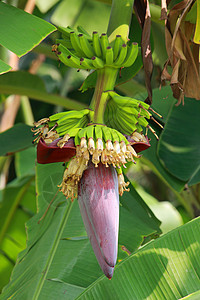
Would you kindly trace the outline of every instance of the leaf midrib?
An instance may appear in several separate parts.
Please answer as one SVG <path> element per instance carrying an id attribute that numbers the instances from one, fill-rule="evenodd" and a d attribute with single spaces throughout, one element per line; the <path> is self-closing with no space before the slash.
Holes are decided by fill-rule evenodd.
<path id="1" fill-rule="evenodd" d="M 1 93 L 10 94 L 15 94 L 24 95 L 35 99 L 41 101 L 46 102 L 52 104 L 58 104 L 68 109 L 76 109 L 78 110 L 83 109 L 87 107 L 87 105 L 85 104 L 69 98 L 63 97 L 59 95 L 55 94 L 50 94 L 44 91 L 39 91 L 34 89 L 23 87 L 18 87 L 10 85 L 2 85 L 4 84 L 0 85 Z"/>
<path id="2" fill-rule="evenodd" d="M 46 263 L 43 270 L 42 275 L 38 284 L 36 288 L 36 290 L 33 296 L 33 299 L 35 300 L 39 299 L 40 293 L 44 284 L 50 267 L 57 250 L 62 234 L 69 217 L 74 202 L 72 202 L 70 201 L 66 208 L 63 218 L 61 222 L 55 238 L 52 248 L 50 252 Z"/>

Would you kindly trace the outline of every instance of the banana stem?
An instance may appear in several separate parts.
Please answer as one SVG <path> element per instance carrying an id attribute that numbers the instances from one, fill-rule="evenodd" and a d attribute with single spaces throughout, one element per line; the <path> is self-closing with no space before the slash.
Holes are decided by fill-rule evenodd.
<path id="1" fill-rule="evenodd" d="M 95 87 L 95 91 L 91 102 L 90 108 L 94 110 L 94 114 L 92 122 L 97 123 L 104 124 L 104 113 L 106 105 L 108 99 L 108 95 L 102 92 L 109 90 L 113 90 L 118 72 L 119 69 L 110 67 L 105 67 L 105 68 L 97 70 L 97 82 Z"/>
<path id="2" fill-rule="evenodd" d="M 110 43 L 115 39 L 116 35 L 121 35 L 121 36 L 125 43 L 127 42 L 129 33 L 129 27 L 133 11 L 133 6 L 134 0 L 113 0 L 112 3 L 111 12 L 107 33 L 109 37 L 109 41 Z"/>
<path id="3" fill-rule="evenodd" d="M 94 118 L 92 122 L 104 124 L 104 120 L 103 116 L 108 98 L 108 94 L 102 93 L 107 90 L 113 90 L 114 88 L 116 79 L 119 69 L 109 67 L 105 67 L 105 68 L 97 70 L 97 81 L 94 94 L 91 103 L 90 108 L 94 110 Z M 133 4 L 134 0 L 113 0 L 112 3 L 111 13 L 107 33 L 109 37 L 109 42 L 115 41 L 116 35 L 121 35 L 121 36 L 125 43 L 128 41 L 129 29 L 130 21 L 132 16 L 133 8 Z"/>

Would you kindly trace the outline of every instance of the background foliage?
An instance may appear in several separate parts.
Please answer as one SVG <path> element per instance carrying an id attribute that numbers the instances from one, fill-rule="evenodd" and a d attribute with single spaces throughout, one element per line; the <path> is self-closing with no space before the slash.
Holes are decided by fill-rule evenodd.
<path id="1" fill-rule="evenodd" d="M 150 133 L 151 146 L 137 162 L 136 166 L 129 165 L 127 175 L 132 184 L 131 193 L 125 193 L 121 200 L 118 262 L 113 279 L 109 281 L 102 274 L 89 242 L 81 219 L 77 201 L 69 202 L 57 191 L 57 185 L 61 181 L 63 169 L 62 164 L 40 165 L 36 164 L 36 151 L 32 144 L 32 136 L 30 129 L 33 121 L 65 109 L 81 109 L 88 106 L 93 92 L 93 87 L 82 93 L 79 89 L 88 74 L 85 70 L 78 72 L 59 63 L 51 51 L 51 46 L 59 36 L 54 25 L 73 26 L 82 25 L 90 33 L 95 30 L 101 33 L 106 31 L 110 12 L 110 1 L 76 0 L 61 1 L 55 0 L 37 0 L 32 15 L 23 12 L 27 1 L 12 1 L 0 2 L 1 17 L 0 22 L 0 47 L 0 112 L 1 116 L 0 153 L 1 188 L 0 193 L 0 289 L 4 288 L 1 298 L 32 299 L 50 299 L 131 299 L 170 299 L 179 299 L 189 295 L 188 298 L 198 299 L 200 287 L 199 274 L 199 217 L 200 203 L 200 148 L 198 119 L 200 112 L 200 103 L 194 99 L 185 98 L 185 105 L 176 106 L 177 101 L 173 96 L 170 86 L 165 86 L 159 89 L 161 71 L 167 58 L 164 33 L 164 21 L 160 21 L 160 7 L 158 2 L 150 3 L 152 17 L 151 40 L 153 52 L 154 69 L 152 78 L 153 96 L 153 108 L 163 116 L 164 131 L 152 124 L 160 137 L 159 142 Z M 118 92 L 144 101 L 147 97 L 143 68 L 133 79 L 134 69 L 127 73 L 122 73 L 123 84 L 117 86 Z M 130 39 L 140 43 L 141 31 L 134 14 L 130 29 Z M 52 198 L 55 198 L 46 216 L 39 222 Z M 162 233 L 161 237 L 148 243 Z M 16 259 L 17 263 L 11 276 Z M 12 65 L 14 72 L 9 72 Z M 16 58 L 13 53 L 17 54 L 20 59 Z"/>

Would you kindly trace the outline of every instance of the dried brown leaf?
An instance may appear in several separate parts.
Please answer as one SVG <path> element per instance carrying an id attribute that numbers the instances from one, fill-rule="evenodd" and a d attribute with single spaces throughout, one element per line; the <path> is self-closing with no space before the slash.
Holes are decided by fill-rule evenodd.
<path id="1" fill-rule="evenodd" d="M 192 39 L 194 35 L 195 24 L 184 21 L 185 17 L 187 13 L 193 5 L 193 0 L 185 0 L 175 5 L 170 11 L 166 23 L 165 35 L 167 54 L 168 52 L 168 59 L 165 65 L 161 76 L 161 80 L 169 80 L 175 98 L 179 100 L 177 104 L 184 103 L 184 95 L 188 97 L 194 98 L 200 101 L 200 75 L 199 52 L 199 48 L 193 43 Z M 171 76 L 167 69 L 169 65 L 172 67 L 172 71 Z"/>
<path id="2" fill-rule="evenodd" d="M 143 63 L 144 67 L 145 77 L 145 82 L 148 94 L 148 98 L 144 101 L 149 104 L 152 104 L 152 94 L 151 79 L 153 68 L 152 55 L 150 41 L 151 23 L 151 19 L 149 6 L 149 2 L 145 0 L 135 0 L 134 4 L 134 8 L 136 15 L 141 27 L 142 27 L 142 33 L 141 46 Z"/>

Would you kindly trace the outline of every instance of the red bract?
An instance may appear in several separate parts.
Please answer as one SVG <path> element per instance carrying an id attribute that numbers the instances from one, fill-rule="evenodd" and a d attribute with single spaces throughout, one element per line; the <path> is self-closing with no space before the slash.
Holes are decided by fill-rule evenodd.
<path id="1" fill-rule="evenodd" d="M 42 164 L 58 162 L 65 162 L 69 161 L 72 157 L 76 155 L 76 149 L 73 138 L 70 138 L 68 142 L 65 144 L 63 148 L 58 147 L 57 144 L 60 139 L 54 140 L 51 144 L 47 145 L 42 138 L 41 138 L 38 143 L 37 148 L 37 162 Z M 131 145 L 137 153 L 138 153 L 147 149 L 151 146 L 150 145 L 148 138 L 145 138 L 148 140 L 145 142 L 135 142 L 130 136 L 126 135 L 126 138 Z"/>
<path id="2" fill-rule="evenodd" d="M 37 148 L 37 162 L 42 164 L 58 162 L 66 162 L 70 160 L 76 153 L 76 148 L 74 142 L 74 141 L 71 137 L 69 140 L 64 146 L 63 148 L 58 147 L 57 144 L 60 139 L 54 140 L 51 144 L 47 145 L 42 138 L 41 138 L 38 143 Z"/>
<path id="3" fill-rule="evenodd" d="M 90 160 L 88 168 L 84 172 L 78 187 L 78 200 L 81 213 L 84 224 L 89 238 L 99 264 L 107 278 L 112 278 L 117 258 L 118 242 L 119 212 L 119 203 L 118 180 L 116 171 L 112 165 L 107 168 L 103 164 L 99 163 L 97 169 Z"/>
<path id="4" fill-rule="evenodd" d="M 140 141 L 142 142 L 136 142 L 133 138 L 132 140 L 131 136 L 125 135 L 126 138 L 130 144 L 134 149 L 134 150 L 138 153 L 147 149 L 151 146 L 150 144 L 147 136 L 144 138 L 146 138 L 146 142 Z"/>

